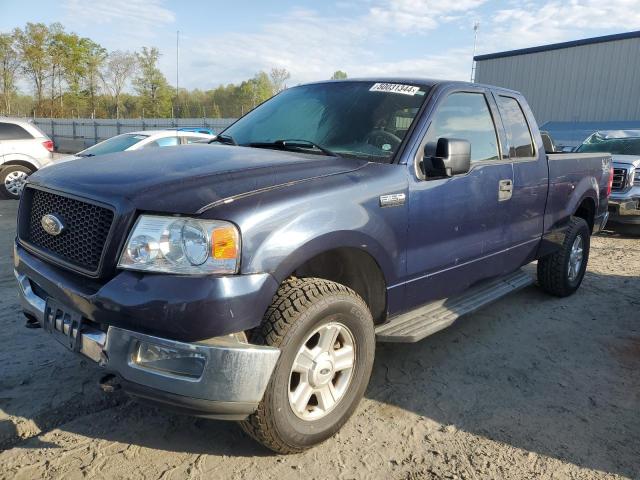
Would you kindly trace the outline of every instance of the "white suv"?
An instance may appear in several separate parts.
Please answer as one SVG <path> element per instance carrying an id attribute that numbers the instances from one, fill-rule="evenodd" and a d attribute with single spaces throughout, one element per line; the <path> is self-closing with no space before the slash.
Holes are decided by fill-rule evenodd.
<path id="1" fill-rule="evenodd" d="M 36 126 L 28 121 L 19 119 L 0 118 L 0 197 L 18 199 L 26 179 L 33 172 L 52 162 L 54 146 L 54 142 Z"/>

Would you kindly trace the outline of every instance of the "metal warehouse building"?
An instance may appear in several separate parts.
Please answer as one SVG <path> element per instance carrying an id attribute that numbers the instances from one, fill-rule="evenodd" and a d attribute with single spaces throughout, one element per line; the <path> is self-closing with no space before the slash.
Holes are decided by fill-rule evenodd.
<path id="1" fill-rule="evenodd" d="M 475 82 L 501 86 L 522 92 L 528 100 L 541 127 L 550 131 L 559 144 L 576 145 L 592 132 L 599 129 L 640 128 L 640 31 L 636 31 L 543 46 L 476 56 Z"/>

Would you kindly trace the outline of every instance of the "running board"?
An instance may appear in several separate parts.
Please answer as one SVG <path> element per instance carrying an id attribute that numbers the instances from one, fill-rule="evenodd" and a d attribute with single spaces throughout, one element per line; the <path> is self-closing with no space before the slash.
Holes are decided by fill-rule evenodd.
<path id="1" fill-rule="evenodd" d="M 507 276 L 484 282 L 473 287 L 458 296 L 432 302 L 407 313 L 397 316 L 386 323 L 377 327 L 375 331 L 377 340 L 381 342 L 411 343 L 416 342 L 449 326 L 461 316 L 474 311 L 509 294 L 532 284 L 535 280 L 521 269 Z"/>

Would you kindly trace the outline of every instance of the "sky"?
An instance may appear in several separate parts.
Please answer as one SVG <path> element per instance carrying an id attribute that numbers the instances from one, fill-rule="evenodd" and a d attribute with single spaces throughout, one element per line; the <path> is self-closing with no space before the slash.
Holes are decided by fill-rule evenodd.
<path id="1" fill-rule="evenodd" d="M 179 67 L 179 87 L 210 89 L 222 84 L 239 82 L 262 70 L 267 71 L 274 67 L 285 68 L 291 72 L 290 85 L 329 78 L 336 69 L 346 71 L 350 77 L 373 76 L 409 76 L 465 80 L 470 78 L 474 39 L 473 24 L 479 22 L 477 54 L 489 53 L 640 29 L 640 0 L 454 0 L 302 0 L 221 1 L 117 0 L 0 0 L 0 32 L 8 32 L 29 22 L 61 22 L 67 30 L 93 39 L 109 50 L 135 50 L 145 46 L 157 46 L 161 53 L 160 68 L 172 85 L 176 80 L 176 32 L 180 30 Z"/>

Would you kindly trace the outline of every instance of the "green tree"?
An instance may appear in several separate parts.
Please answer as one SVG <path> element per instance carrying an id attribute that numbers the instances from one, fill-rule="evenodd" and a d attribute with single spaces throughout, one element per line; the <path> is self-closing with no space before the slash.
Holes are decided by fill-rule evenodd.
<path id="1" fill-rule="evenodd" d="M 17 72 L 20 65 L 19 54 L 16 45 L 15 35 L 6 33 L 7 34 L 0 34 L 0 88 L 1 108 L 7 116 L 11 114 L 12 99 L 17 94 L 16 83 Z"/>
<path id="2" fill-rule="evenodd" d="M 47 48 L 47 44 L 49 37 L 49 31 L 46 25 L 42 23 L 27 23 L 25 30 L 16 29 L 15 32 L 18 50 L 21 58 L 23 71 L 30 79 L 33 83 L 36 99 L 36 104 L 38 108 L 42 108 L 44 85 L 49 67 Z"/>
<path id="3" fill-rule="evenodd" d="M 162 72 L 158 69 L 157 65 L 160 54 L 158 49 L 154 47 L 149 48 L 143 47 L 142 52 L 136 54 L 139 67 L 138 75 L 133 81 L 136 91 L 140 97 L 141 107 L 145 112 L 157 117 L 165 117 L 169 116 L 171 108 L 171 93 L 166 79 Z"/>
<path id="4" fill-rule="evenodd" d="M 95 112 L 97 105 L 97 96 L 99 92 L 101 81 L 101 70 L 107 57 L 107 50 L 87 37 L 80 40 L 83 49 L 85 66 L 84 79 L 85 92 L 88 97 L 90 111 Z"/>
<path id="5" fill-rule="evenodd" d="M 342 80 L 347 79 L 347 73 L 343 71 L 339 70 L 338 70 L 334 72 L 331 78 L 331 80 Z"/>

